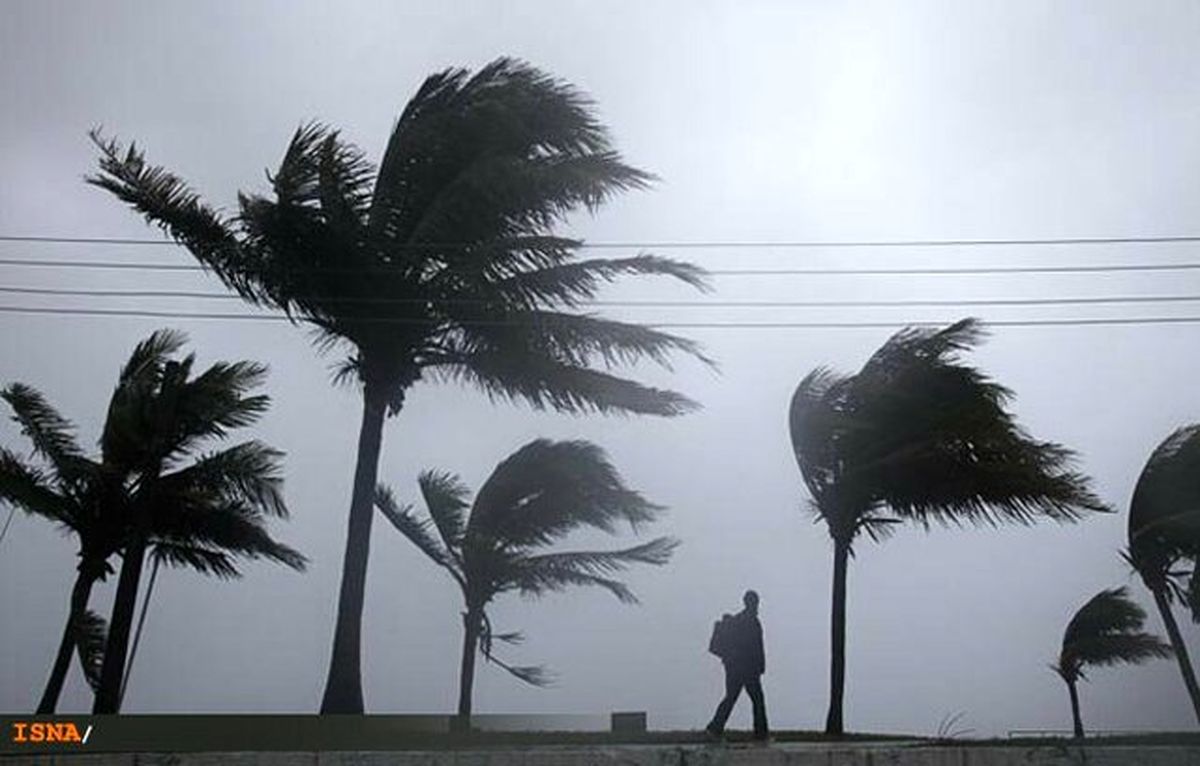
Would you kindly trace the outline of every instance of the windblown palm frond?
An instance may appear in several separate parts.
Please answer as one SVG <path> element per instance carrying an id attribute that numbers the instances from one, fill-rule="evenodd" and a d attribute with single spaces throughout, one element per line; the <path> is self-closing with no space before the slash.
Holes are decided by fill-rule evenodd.
<path id="1" fill-rule="evenodd" d="M 835 534 L 852 536 L 864 527 L 860 520 L 873 516 L 870 528 L 879 533 L 878 512 L 883 508 L 900 519 L 948 524 L 1032 523 L 1043 517 L 1066 523 L 1079 519 L 1084 513 L 1112 511 L 1090 489 L 1088 478 L 1070 469 L 1074 453 L 1058 445 L 1032 439 L 1004 408 L 1012 393 L 957 358 L 984 336 L 978 321 L 964 320 L 941 330 L 911 329 L 895 334 L 853 377 L 842 377 L 819 368 L 803 380 L 793 398 L 790 420 L 796 456 L 810 490 Z"/>
<path id="2" fill-rule="evenodd" d="M 666 365 L 674 352 L 708 361 L 694 342 L 640 326 L 559 312 L 593 296 L 599 286 L 623 275 L 664 276 L 707 290 L 706 273 L 693 265 L 644 253 L 629 258 L 577 260 L 580 241 L 554 236 L 551 230 L 576 208 L 594 209 L 619 192 L 647 187 L 654 177 L 623 163 L 583 95 L 520 61 L 502 58 L 473 75 L 453 69 L 431 77 L 410 102 L 392 132 L 378 171 L 334 130 L 315 122 L 298 129 L 271 180 L 273 197 L 240 194 L 240 216 L 227 220 L 202 203 L 184 182 L 163 169 L 148 166 L 140 152 L 92 134 L 101 152 L 100 173 L 87 179 L 120 198 L 185 245 L 231 287 L 251 302 L 278 307 L 320 328 L 330 340 L 353 346 L 356 374 L 385 382 L 395 407 L 424 368 L 442 368 L 442 375 L 478 384 L 487 391 L 522 398 L 539 407 L 677 414 L 692 404 L 681 396 L 638 386 L 639 395 L 597 393 L 607 380 L 584 375 L 595 360 L 611 367 L 645 359 Z M 542 363 L 533 375 L 496 367 L 487 350 L 503 354 L 518 350 Z"/>
<path id="3" fill-rule="evenodd" d="M 598 446 L 584 441 L 555 442 L 540 439 L 529 443 L 500 463 L 477 493 L 466 535 L 492 540 L 505 547 L 520 548 L 547 545 L 580 526 L 589 526 L 608 533 L 615 532 L 616 523 L 626 522 L 636 531 L 639 525 L 652 521 L 661 509 L 624 485 L 618 473 Z"/>
<path id="4" fill-rule="evenodd" d="M 419 484 L 429 515 L 441 538 L 446 550 L 454 556 L 461 545 L 466 526 L 466 513 L 470 504 L 470 491 L 458 476 L 440 471 L 423 471 L 419 477 Z"/>
<path id="5" fill-rule="evenodd" d="M 1200 556 L 1200 424 L 1192 424 L 1176 430 L 1153 451 L 1137 481 L 1131 502 L 1128 526 L 1131 555 L 1141 563 L 1138 570 L 1167 569 L 1180 557 L 1195 558 Z"/>
<path id="6" fill-rule="evenodd" d="M 666 564 L 679 543 L 676 539 L 660 537 L 646 543 L 622 550 L 566 552 L 514 557 L 509 566 L 509 587 L 514 587 L 525 595 L 538 596 L 549 591 L 560 591 L 570 586 L 597 586 L 609 591 L 624 603 L 638 603 L 636 596 L 622 583 L 610 577 L 626 570 L 631 564 L 641 563 L 659 566 Z"/>
<path id="7" fill-rule="evenodd" d="M 1068 682 L 1084 677 L 1082 670 L 1088 666 L 1110 666 L 1120 664 L 1139 664 L 1149 659 L 1171 657 L 1171 647 L 1152 634 L 1141 632 L 1146 618 L 1146 612 L 1130 599 L 1126 587 L 1102 591 L 1091 599 L 1073 616 L 1064 633 L 1061 652 L 1055 670 Z"/>
<path id="8" fill-rule="evenodd" d="M 19 424 L 24 435 L 28 437 L 36 453 L 44 458 L 56 477 L 62 482 L 78 480 L 89 468 L 76 439 L 74 425 L 58 413 L 35 388 L 19 383 L 14 383 L 0 390 L 0 398 L 6 401 L 13 411 L 13 420 Z"/>
<path id="9" fill-rule="evenodd" d="M 232 557 L 225 552 L 210 549 L 191 541 L 185 544 L 173 542 L 168 539 L 160 538 L 155 541 L 151 556 L 155 559 L 171 567 L 188 568 L 207 576 L 212 576 L 222 580 L 239 579 L 242 575 Z"/>
<path id="10" fill-rule="evenodd" d="M 455 563 L 447 550 L 431 531 L 433 524 L 429 519 L 419 519 L 414 513 L 411 505 L 400 506 L 389 488 L 381 484 L 377 489 L 375 500 L 375 506 L 394 527 L 435 563 L 452 571 L 456 571 Z"/>
<path id="11" fill-rule="evenodd" d="M 88 133 L 100 153 L 100 173 L 85 178 L 88 183 L 108 191 L 142 215 L 149 224 L 158 226 L 168 235 L 185 246 L 227 285 L 252 304 L 261 305 L 270 301 L 251 270 L 246 252 L 236 235 L 234 225 L 207 204 L 179 177 L 160 167 L 148 165 L 142 152 L 133 143 L 124 149 L 116 140 L 105 138 L 97 128 Z"/>
<path id="12" fill-rule="evenodd" d="M 257 509 L 234 500 L 202 498 L 198 503 L 192 498 L 184 496 L 178 499 L 176 518 L 154 526 L 151 538 L 156 546 L 161 543 L 184 544 L 222 554 L 229 558 L 264 559 L 287 566 L 297 571 L 305 571 L 307 558 L 296 550 L 273 539 L 268 532 L 263 516 Z M 165 557 L 167 563 L 190 565 L 199 562 L 177 552 Z M 208 564 L 213 574 L 224 575 L 223 571 L 214 565 L 210 557 Z M 202 551 L 194 551 L 191 555 L 196 557 L 204 555 Z"/>
<path id="13" fill-rule="evenodd" d="M 159 490 L 168 496 L 201 493 L 208 498 L 242 502 L 259 511 L 276 517 L 287 518 L 288 511 L 282 495 L 282 469 L 280 463 L 283 453 L 258 441 L 250 441 L 203 455 L 187 466 L 162 477 L 158 484 Z"/>
<path id="14" fill-rule="evenodd" d="M 6 448 L 0 447 L 0 504 L 10 504 L 26 512 L 40 516 L 71 530 L 81 525 L 79 505 L 70 497 L 61 493 L 41 469 L 28 463 Z"/>

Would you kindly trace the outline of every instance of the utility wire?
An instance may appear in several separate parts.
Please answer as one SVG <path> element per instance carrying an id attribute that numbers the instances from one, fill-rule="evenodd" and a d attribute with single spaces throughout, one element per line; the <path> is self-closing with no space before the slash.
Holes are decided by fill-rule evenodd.
<path id="1" fill-rule="evenodd" d="M 884 248 L 929 247 L 1014 246 L 1057 246 L 1123 244 L 1163 244 L 1200 242 L 1200 235 L 1177 236 L 1081 237 L 1059 238 L 872 240 L 845 241 L 795 240 L 771 241 L 737 241 L 579 242 L 574 249 L 626 249 L 649 248 L 657 249 L 776 248 Z M 0 235 L 0 241 L 34 243 L 121 245 L 181 246 L 175 240 L 107 237 L 66 237 L 42 235 Z M 478 243 L 452 242 L 393 244 L 396 249 L 428 249 L 471 246 Z"/>
<path id="2" fill-rule="evenodd" d="M 1164 303 L 1200 301 L 1200 294 L 1188 295 L 1070 297 L 1064 298 L 1021 298 L 934 300 L 915 299 L 879 300 L 749 301 L 703 300 L 668 301 L 664 300 L 589 300 L 576 302 L 581 306 L 674 308 L 678 307 L 725 308 L 888 307 L 1014 306 L 1039 305 L 1094 305 L 1132 303 Z M 239 295 L 228 293 L 151 290 L 105 290 L 0 286 L 0 294 L 117 298 L 174 298 L 242 301 Z M 387 298 L 322 296 L 310 299 L 316 301 L 338 301 L 349 304 L 418 304 L 426 302 L 421 298 Z M 446 298 L 438 302 L 459 305 L 485 305 L 490 303 L 484 299 Z"/>
<path id="3" fill-rule="evenodd" d="M 292 319 L 282 314 L 243 314 L 193 313 L 115 309 L 101 309 L 0 306 L 0 313 L 164 318 L 179 319 L 301 322 L 302 318 Z M 916 321 L 860 322 L 650 322 L 645 325 L 654 328 L 739 328 L 762 329 L 803 328 L 894 328 L 900 326 L 943 326 L 952 321 Z M 1200 316 L 1161 316 L 1153 317 L 1005 320 L 984 320 L 985 324 L 993 326 L 1079 326 L 1102 325 L 1183 324 L 1200 323 Z M 423 320 L 383 317 L 357 317 L 354 321 L 388 324 L 422 324 Z M 493 326 L 508 326 L 516 323 L 508 321 L 462 321 L 466 325 Z"/>
<path id="4" fill-rule="evenodd" d="M 773 275 L 931 275 L 1073 273 L 1182 271 L 1200 270 L 1200 262 L 1066 266 L 969 267 L 959 268 L 891 268 L 867 269 L 819 268 L 749 269 L 718 269 L 706 270 L 707 274 L 724 276 Z M 28 259 L 0 259 L 0 265 L 11 265 L 62 268 L 104 269 L 195 272 L 207 272 L 212 270 L 201 265 Z M 393 270 L 386 267 L 366 268 L 314 268 L 293 268 L 296 273 L 389 273 Z"/>

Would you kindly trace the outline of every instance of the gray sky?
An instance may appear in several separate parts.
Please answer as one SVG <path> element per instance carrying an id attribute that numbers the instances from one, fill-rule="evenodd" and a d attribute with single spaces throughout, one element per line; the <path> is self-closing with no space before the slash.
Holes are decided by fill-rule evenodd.
<path id="1" fill-rule="evenodd" d="M 1200 121 L 1200 7 L 1188 2 L 639 3 L 11 2 L 0 13 L 0 233 L 147 237 L 152 232 L 107 194 L 80 182 L 96 161 L 84 132 L 98 124 L 189 179 L 213 203 L 232 208 L 236 189 L 261 189 L 298 123 L 316 117 L 334 124 L 377 159 L 395 117 L 424 76 L 449 65 L 476 67 L 499 55 L 517 55 L 591 93 L 628 160 L 663 177 L 654 191 L 628 195 L 574 229 L 590 239 L 626 242 L 1196 234 Z M 831 546 L 823 527 L 813 525 L 784 427 L 794 385 L 817 364 L 855 371 L 891 330 L 690 329 L 722 366 L 720 375 L 684 362 L 674 375 L 647 369 L 640 378 L 680 389 L 705 404 L 704 412 L 676 420 L 577 418 L 491 404 L 473 389 L 420 384 L 386 429 L 380 476 L 411 500 L 421 468 L 454 470 L 476 488 L 499 460 L 533 437 L 594 439 L 633 485 L 671 510 L 657 530 L 685 541 L 672 565 L 630 575 L 644 606 L 629 609 L 600 591 L 499 602 L 494 622 L 529 636 L 507 659 L 548 664 L 561 675 L 553 690 L 528 689 L 496 669 L 481 665 L 475 697 L 478 712 L 601 712 L 642 708 L 654 727 L 699 727 L 719 700 L 719 664 L 704 652 L 711 623 L 751 586 L 761 593 L 767 648 L 766 696 L 775 728 L 820 728 L 827 699 Z M 1069 708 L 1062 682 L 1048 670 L 1070 614 L 1099 589 L 1127 583 L 1162 631 L 1151 601 L 1118 558 L 1132 485 L 1149 451 L 1174 427 L 1198 419 L 1196 325 L 998 328 L 974 360 L 1019 395 L 1014 410 L 1035 435 L 1074 447 L 1103 495 L 1123 512 L 1070 527 L 904 531 L 882 546 L 864 542 L 850 569 L 846 723 L 851 729 L 927 733 L 957 710 L 980 735 L 1016 728 L 1068 728 Z M 302 330 L 281 324 L 181 321 L 202 361 L 249 358 L 269 363 L 274 406 L 254 434 L 287 451 L 287 496 L 295 518 L 275 530 L 313 559 L 307 575 L 251 565 L 243 582 L 226 584 L 181 571 L 163 572 L 125 704 L 128 712 L 315 712 L 326 671 L 360 405 L 353 389 L 335 389 Z M 370 712 L 448 712 L 455 702 L 461 622 L 454 584 L 384 524 L 375 525 L 364 631 L 364 688 Z M 94 441 L 118 367 L 134 344 L 164 321 L 0 314 L 0 380 L 34 383 Z M 0 710 L 29 710 L 37 702 L 64 619 L 76 549 L 45 523 L 18 515 L 0 553 Z M 1197 293 L 1191 273 L 1077 276 L 719 278 L 715 300 L 1019 297 Z M 724 250 L 683 253 L 710 268 L 1135 262 L 1188 257 L 1192 245 L 915 251 Z M 1085 724 L 1099 729 L 1187 729 L 1195 725 L 1175 664 L 1098 671 L 1081 692 Z M 626 309 L 609 315 L 645 321 L 904 321 L 1193 313 L 1194 307 L 1096 307 L 987 309 Z M 0 266 L 2 285 L 221 289 L 198 274 L 68 271 Z M 189 261 L 182 251 L 0 243 L 0 256 Z M 614 288 L 603 297 L 692 298 L 675 285 L 647 282 Z M 242 311 L 238 302 L 142 301 L 144 309 Z M 74 667 L 60 709 L 81 712 L 91 703 Z M 14 424 L 2 423 L 0 444 L 26 447 Z M 68 301 L 4 298 L 2 304 L 62 306 Z M 107 611 L 112 582 L 93 601 Z M 744 701 L 731 725 L 750 724 Z"/>

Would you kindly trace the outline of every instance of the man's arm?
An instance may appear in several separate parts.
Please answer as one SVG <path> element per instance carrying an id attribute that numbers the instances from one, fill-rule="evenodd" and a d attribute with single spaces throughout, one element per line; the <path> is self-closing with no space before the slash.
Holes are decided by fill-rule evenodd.
<path id="1" fill-rule="evenodd" d="M 757 674 L 763 674 L 765 671 L 765 653 L 761 623 L 755 618 L 753 625 L 754 629 L 753 633 L 754 665 Z"/>

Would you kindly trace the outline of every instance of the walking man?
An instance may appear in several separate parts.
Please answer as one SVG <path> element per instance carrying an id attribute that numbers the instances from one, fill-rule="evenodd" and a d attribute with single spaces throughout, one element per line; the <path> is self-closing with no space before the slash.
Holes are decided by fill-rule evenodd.
<path id="1" fill-rule="evenodd" d="M 725 673 L 725 694 L 706 730 L 714 738 L 720 738 L 735 703 L 744 687 L 752 702 L 755 740 L 766 741 L 769 735 L 764 696 L 760 679 L 765 670 L 765 659 L 762 628 L 757 616 L 759 600 L 758 593 L 749 589 L 743 596 L 744 609 L 736 615 L 726 615 L 715 625 L 709 650 L 721 658 Z"/>

